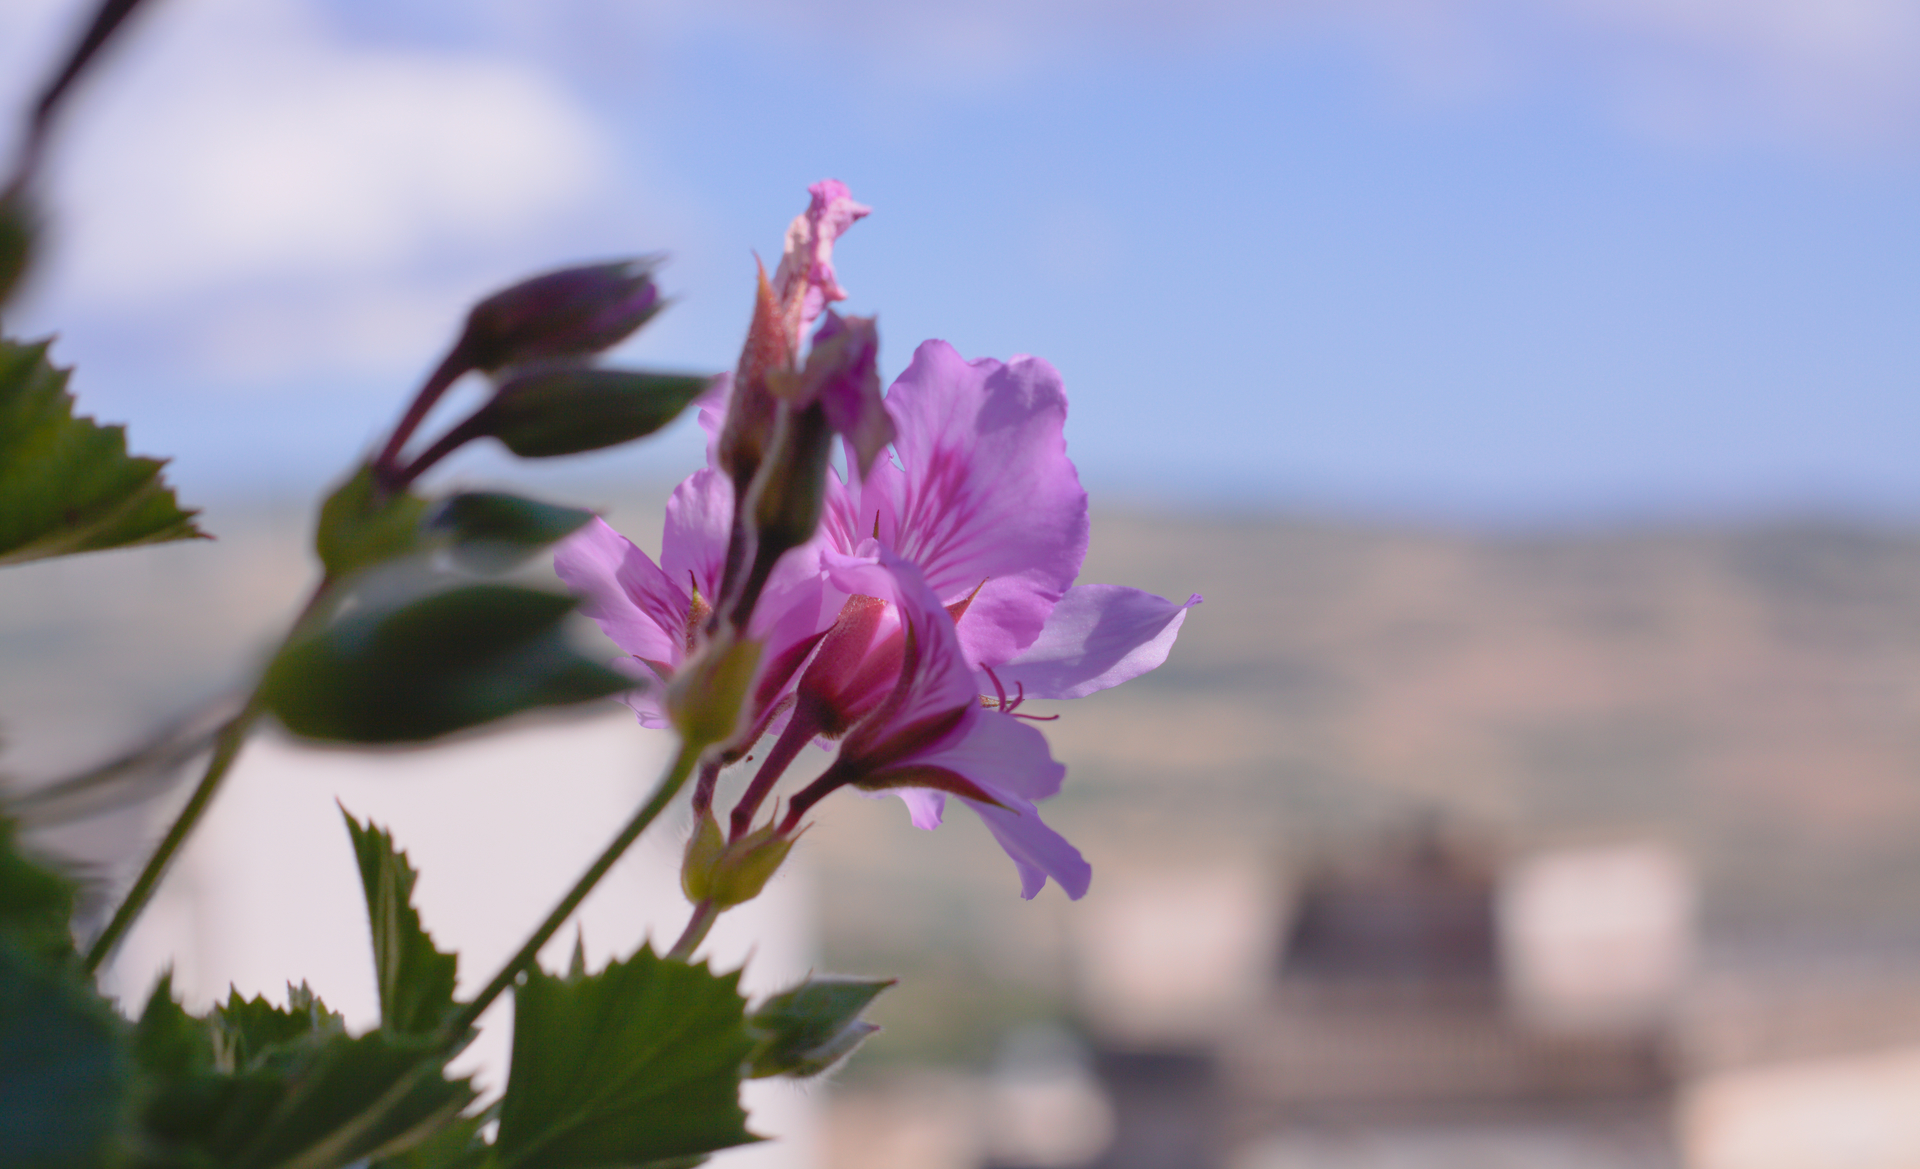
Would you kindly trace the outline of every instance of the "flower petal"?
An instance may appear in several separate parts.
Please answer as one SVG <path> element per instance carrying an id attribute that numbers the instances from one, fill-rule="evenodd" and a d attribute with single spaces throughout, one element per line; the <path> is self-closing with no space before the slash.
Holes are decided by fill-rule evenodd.
<path id="1" fill-rule="evenodd" d="M 923 343 L 885 399 L 896 426 L 899 467 L 881 459 L 860 486 L 859 502 L 834 530 L 864 533 L 877 523 L 880 542 L 917 566 L 943 604 L 955 602 L 979 590 L 959 627 L 962 646 L 975 665 L 998 666 L 1035 640 L 1052 608 L 1076 578 L 1088 544 L 1087 499 L 1065 449 L 1063 430 L 1068 405 L 1058 373 L 1048 363 L 1033 357 L 966 362 L 944 341 Z"/>
<path id="2" fill-rule="evenodd" d="M 638 658 L 676 665 L 684 656 L 684 630 L 690 598 L 642 551 L 597 517 L 556 547 L 555 572 L 571 591 L 582 598 L 579 612 L 595 621 L 617 646 Z"/>
<path id="3" fill-rule="evenodd" d="M 838 283 L 831 261 L 833 244 L 852 224 L 870 213 L 871 209 L 852 200 L 848 187 L 838 180 L 826 179 L 809 186 L 810 208 L 792 221 L 787 233 L 782 259 L 772 282 L 774 297 L 794 315 L 793 341 L 797 344 L 827 304 L 846 299 L 848 295 Z"/>
<path id="4" fill-rule="evenodd" d="M 1078 850 L 1041 820 L 1036 810 L 1029 808 L 1016 811 L 967 802 L 980 816 L 996 840 L 1014 861 L 1021 876 L 1023 898 L 1031 900 L 1039 893 L 1049 876 L 1057 881 L 1070 898 L 1077 900 L 1085 895 L 1090 885 L 1091 867 Z"/>
<path id="5" fill-rule="evenodd" d="M 661 553 L 661 568 L 681 589 L 697 588 L 710 606 L 719 593 L 734 509 L 733 486 L 726 476 L 711 468 L 702 468 L 683 481 L 673 492 L 666 507 Z"/>
<path id="6" fill-rule="evenodd" d="M 1181 605 L 1143 591 L 1120 586 L 1098 584 L 1072 587 L 1054 608 L 1038 638 L 1011 661 L 993 672 L 1009 696 L 1022 691 L 1027 698 L 1074 699 L 1120 684 L 1158 667 L 1166 660 L 1189 608 L 1203 601 L 1197 593 Z M 982 692 L 994 693 L 994 681 L 983 676 Z"/>

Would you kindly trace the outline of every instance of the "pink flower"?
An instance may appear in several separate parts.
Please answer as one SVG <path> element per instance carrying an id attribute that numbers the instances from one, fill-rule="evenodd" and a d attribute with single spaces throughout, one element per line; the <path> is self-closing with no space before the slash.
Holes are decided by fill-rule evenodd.
<path id="1" fill-rule="evenodd" d="M 865 210 L 836 182 L 816 184 L 810 209 L 789 228 L 786 253 L 771 285 L 763 279 L 754 325 L 730 392 L 702 402 L 711 465 L 680 485 L 669 504 L 660 566 L 601 522 L 589 526 L 560 547 L 555 567 L 610 638 L 661 677 L 671 676 L 696 644 L 711 598 L 721 595 L 731 541 L 737 545 L 734 480 L 757 466 L 774 401 L 813 410 L 848 444 L 848 479 L 829 469 L 825 512 L 815 537 L 779 558 L 753 609 L 746 633 L 767 646 L 749 713 L 754 735 L 778 735 L 730 817 L 731 835 L 743 836 L 786 768 L 809 741 L 838 752 L 826 773 L 792 797 L 779 832 L 789 836 L 815 802 L 840 786 L 898 794 L 918 828 L 937 827 L 950 795 L 973 809 L 1016 863 L 1029 899 L 1051 878 L 1077 899 L 1087 890 L 1091 870 L 1077 851 L 1041 821 L 1035 803 L 1057 793 L 1065 772 L 1019 705 L 1027 698 L 1072 699 L 1118 684 L 1161 665 L 1198 594 L 1179 604 L 1120 585 L 1075 585 L 1088 545 L 1087 497 L 1064 447 L 1066 399 L 1058 372 L 1037 357 L 966 362 L 946 342 L 926 341 L 882 401 L 873 371 L 877 342 L 871 321 L 826 313 L 828 303 L 844 297 L 831 268 L 831 244 Z M 647 726 L 667 725 L 653 691 L 628 698 Z M 799 338 L 824 311 L 826 318 L 804 367 L 796 366 Z"/>

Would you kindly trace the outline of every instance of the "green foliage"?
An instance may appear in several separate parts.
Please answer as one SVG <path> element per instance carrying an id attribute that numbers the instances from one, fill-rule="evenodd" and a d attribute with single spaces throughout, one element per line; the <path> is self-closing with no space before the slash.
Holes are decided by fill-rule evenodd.
<path id="1" fill-rule="evenodd" d="M 74 401 L 66 390 L 68 371 L 57 369 L 46 360 L 47 343 L 23 344 L 0 339 L 0 565 L 123 546 L 205 537 L 192 521 L 195 512 L 181 510 L 161 474 L 162 460 L 127 455 L 123 426 L 100 426 L 90 418 L 73 416 Z"/>
<path id="2" fill-rule="evenodd" d="M 439 951 L 423 928 L 411 896 L 417 875 L 404 853 L 396 850 L 389 832 L 357 821 L 342 809 L 357 857 L 368 911 L 383 1028 L 403 1033 L 431 1033 L 439 1027 L 453 1007 L 458 955 Z"/>
<path id="3" fill-rule="evenodd" d="M 85 1168 L 109 1164 L 124 1148 L 124 1122 L 131 1109 L 132 1067 L 125 1024 L 78 970 L 67 925 L 73 899 L 72 883 L 24 858 L 14 847 L 12 823 L 0 818 L 0 1151 L 7 1166 Z"/>
<path id="4" fill-rule="evenodd" d="M 19 852 L 15 844 L 16 825 L 0 815 L 0 936 L 6 936 L 26 954 L 56 965 L 73 956 L 74 950 L 69 924 L 73 912 L 74 892 L 73 882 L 32 862 Z"/>
<path id="5" fill-rule="evenodd" d="M 437 506 L 424 523 L 428 535 L 448 541 L 455 560 L 473 571 L 494 572 L 511 568 L 582 527 L 594 517 L 592 511 L 552 505 L 504 493 L 477 492 L 454 495 Z"/>
<path id="6" fill-rule="evenodd" d="M 521 1166 L 557 1169 L 636 1165 L 696 1156 L 760 1139 L 747 1131 L 737 1095 L 742 1064 L 753 1049 L 735 974 L 715 975 L 708 968 L 660 958 L 644 947 L 627 961 L 612 963 L 601 973 L 560 978 L 535 970 L 515 992 L 516 1013 L 510 1078 L 502 1101 L 496 1155 L 499 1169 Z"/>
<path id="7" fill-rule="evenodd" d="M 410 492 L 391 493 L 377 484 L 371 467 L 364 465 L 323 501 L 315 534 L 315 549 L 327 573 L 336 579 L 413 551 L 417 545 L 421 521 L 428 507 L 426 501 Z"/>
<path id="8" fill-rule="evenodd" d="M 371 599 L 336 622 L 291 642 L 268 668 L 260 693 L 261 700 L 291 732 L 310 738 L 357 743 L 419 742 L 537 707 L 578 703 L 630 689 L 632 681 L 582 656 L 567 643 L 560 624 L 575 603 L 571 598 L 522 587 L 491 584 L 465 586 L 388 606 Z"/>
<path id="9" fill-rule="evenodd" d="M 779 1075 L 803 1078 L 821 1073 L 856 1049 L 866 1038 L 880 1028 L 858 1016 L 883 991 L 897 980 L 815 977 L 790 990 L 771 997 L 752 1012 L 747 1025 L 760 1041 L 748 1062 L 753 1079 Z"/>
<path id="10" fill-rule="evenodd" d="M 132 1074 L 124 1023 L 72 967 L 43 962 L 0 931 L 0 1144 L 7 1166 L 66 1168 L 111 1165 L 124 1146 L 125 1119 L 129 1111 Z"/>
<path id="11" fill-rule="evenodd" d="M 711 378 L 568 366 L 527 371 L 509 379 L 470 422 L 477 434 L 497 437 L 512 453 L 525 458 L 556 457 L 615 446 L 652 433 L 667 425 L 711 384 Z"/>
<path id="12" fill-rule="evenodd" d="M 0 200 L 0 306 L 4 306 L 18 286 L 31 264 L 35 247 L 35 225 L 32 210 L 24 196 L 16 192 Z"/>
<path id="13" fill-rule="evenodd" d="M 353 1038 L 306 987 L 290 988 L 288 1008 L 234 994 L 205 1020 L 189 1015 L 172 998 L 169 978 L 162 977 L 135 1029 L 133 1050 L 147 1082 L 139 1169 L 330 1169 L 369 1157 L 398 1155 L 461 1123 L 459 1114 L 475 1097 L 467 1081 L 448 1081 L 441 1070 L 450 1049 L 431 1038 L 378 1031 Z"/>

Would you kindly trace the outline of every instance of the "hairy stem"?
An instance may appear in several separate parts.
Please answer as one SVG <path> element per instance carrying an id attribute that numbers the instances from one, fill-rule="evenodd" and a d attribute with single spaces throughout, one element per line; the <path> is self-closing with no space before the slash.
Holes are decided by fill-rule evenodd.
<path id="1" fill-rule="evenodd" d="M 452 1041 L 465 1033 L 494 1000 L 534 963 L 540 949 L 545 945 L 631 845 L 664 810 L 692 774 L 703 749 L 696 744 L 683 742 L 670 768 L 648 800 L 547 916 L 535 931 L 474 1000 L 452 1017 L 442 1029 L 442 1037 Z"/>
<path id="2" fill-rule="evenodd" d="M 705 938 L 722 911 L 709 897 L 695 904 L 692 916 L 682 934 L 665 957 L 670 960 L 685 962 L 690 960 L 693 953 Z"/>
<path id="3" fill-rule="evenodd" d="M 767 795 L 796 757 L 801 749 L 820 728 L 802 716 L 806 708 L 803 702 L 780 736 L 731 812 L 729 824 L 729 840 L 737 840 L 750 830 L 752 819 Z"/>

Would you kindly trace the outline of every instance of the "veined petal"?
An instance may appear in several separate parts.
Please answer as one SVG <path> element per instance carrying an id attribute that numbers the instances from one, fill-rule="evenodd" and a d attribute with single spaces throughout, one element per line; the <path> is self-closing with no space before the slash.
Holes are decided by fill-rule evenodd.
<path id="1" fill-rule="evenodd" d="M 1182 605 L 1140 590 L 1112 585 L 1097 584 L 1072 587 L 1052 610 L 1038 638 L 1011 661 L 994 669 L 994 676 L 1009 696 L 1022 692 L 1027 698 L 1074 699 L 1120 684 L 1158 667 L 1166 660 L 1189 608 L 1203 601 L 1196 593 Z M 995 693 L 995 682 L 982 673 L 982 693 Z"/>
<path id="2" fill-rule="evenodd" d="M 597 517 L 556 547 L 555 572 L 571 591 L 583 599 L 578 612 L 594 620 L 614 643 L 637 658 L 670 664 L 680 663 L 685 653 L 685 628 L 691 596 L 679 587 L 643 552 Z"/>
<path id="3" fill-rule="evenodd" d="M 916 565 L 942 603 L 956 602 L 979 590 L 959 627 L 960 641 L 971 663 L 988 666 L 1002 665 L 1035 640 L 1052 608 L 1076 578 L 1088 544 L 1087 498 L 1065 449 L 1066 399 L 1059 375 L 1050 364 L 1033 357 L 967 362 L 943 341 L 923 343 L 885 400 L 894 419 L 899 467 L 880 459 L 860 485 L 859 500 L 838 526 L 865 533 L 877 524 L 880 542 Z"/>
<path id="4" fill-rule="evenodd" d="M 661 550 L 661 569 L 683 589 L 697 588 L 710 605 L 718 594 L 734 509 L 733 486 L 726 476 L 711 468 L 702 468 L 678 485 L 667 503 Z"/>

